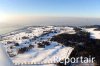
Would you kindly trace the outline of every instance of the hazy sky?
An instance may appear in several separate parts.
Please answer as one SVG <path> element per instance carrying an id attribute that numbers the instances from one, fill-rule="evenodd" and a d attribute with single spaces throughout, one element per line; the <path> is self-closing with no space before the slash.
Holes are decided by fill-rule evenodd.
<path id="1" fill-rule="evenodd" d="M 57 15 L 62 16 L 82 16 L 89 17 L 87 16 L 92 17 L 100 17 L 99 14 L 100 16 L 99 12 L 100 14 L 100 0 L 0 0 L 0 14 L 6 13 L 7 14 L 27 14 L 40 15 L 44 15 L 51 16 L 49 15 L 55 16 L 59 16 Z"/>
<path id="2" fill-rule="evenodd" d="M 5 22 L 6 24 L 10 22 L 13 22 L 14 24 L 14 20 L 16 22 L 22 22 L 20 21 L 27 23 L 25 22 L 29 23 L 28 22 L 33 20 L 34 21 L 39 20 L 39 22 L 40 24 L 39 16 L 40 16 L 42 20 L 42 16 L 45 22 L 46 20 L 44 19 L 46 19 L 50 22 L 49 20 L 53 21 L 53 20 L 57 22 L 57 19 L 54 20 L 54 18 L 51 19 L 51 18 L 50 19 L 46 17 L 64 17 L 68 18 L 66 17 L 85 17 L 85 18 L 89 17 L 92 18 L 90 17 L 95 18 L 100 18 L 100 0 L 0 0 L 0 23 L 4 23 Z M 63 21 L 65 20 L 61 19 L 59 19 Z M 84 21 L 83 19 L 82 23 Z M 70 21 L 69 19 L 68 21 Z M 80 21 L 79 19 L 78 21 Z M 44 18 L 45 17 L 47 18 Z"/>

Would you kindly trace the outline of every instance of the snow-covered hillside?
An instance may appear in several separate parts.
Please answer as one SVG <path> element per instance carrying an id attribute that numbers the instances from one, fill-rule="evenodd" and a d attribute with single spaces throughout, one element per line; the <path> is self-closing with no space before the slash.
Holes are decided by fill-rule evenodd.
<path id="1" fill-rule="evenodd" d="M 30 26 L 32 27 L 28 27 L 15 31 L 11 32 L 5 35 L 3 35 L 0 41 L 3 46 L 5 47 L 7 54 L 8 52 L 9 57 L 16 66 L 21 66 L 19 65 L 28 66 L 56 66 L 58 63 L 66 58 L 68 58 L 74 53 L 71 51 L 73 51 L 76 53 L 74 54 L 78 53 L 73 50 L 76 50 L 78 46 L 80 51 L 79 47 L 80 48 L 82 49 L 81 47 L 83 47 L 83 50 L 85 49 L 84 48 L 88 50 L 88 47 L 87 45 L 91 45 L 93 42 L 90 40 L 99 41 L 95 39 L 100 39 L 100 29 L 98 28 L 85 28 L 69 27 L 52 26 L 42 26 L 34 27 Z M 95 45 L 99 45 L 98 41 L 97 43 L 92 44 L 96 47 Z M 84 51 L 86 52 L 87 52 L 87 56 L 89 51 Z M 89 49 L 90 47 L 92 51 L 92 49 L 90 46 Z M 81 53 L 81 52 L 82 51 L 78 52 Z M 93 54 L 89 54 L 90 55 L 92 55 Z M 4 52 L 3 50 L 2 53 Z M 75 55 L 72 55 L 72 57 L 73 56 Z M 88 42 L 85 42 L 86 41 Z M 84 57 L 84 54 L 83 55 Z"/>
<path id="2" fill-rule="evenodd" d="M 74 28 L 68 27 L 58 27 L 50 26 L 46 26 L 44 27 L 29 27 L 23 30 L 12 32 L 2 38 L 3 41 L 1 41 L 13 62 L 13 63 L 17 65 L 20 64 L 38 64 L 53 63 L 57 63 L 61 61 L 62 59 L 67 58 L 71 55 L 70 54 L 74 48 L 70 47 L 66 47 L 63 45 L 57 42 L 51 41 L 49 40 L 54 36 L 62 33 L 75 34 L 75 30 L 72 29 Z M 60 59 L 59 61 L 55 58 L 59 58 Z"/>
<path id="3" fill-rule="evenodd" d="M 83 29 L 86 31 L 90 33 L 91 34 L 91 38 L 96 39 L 100 39 L 100 31 L 98 30 L 94 30 L 98 28 L 86 28 L 88 29 Z"/>

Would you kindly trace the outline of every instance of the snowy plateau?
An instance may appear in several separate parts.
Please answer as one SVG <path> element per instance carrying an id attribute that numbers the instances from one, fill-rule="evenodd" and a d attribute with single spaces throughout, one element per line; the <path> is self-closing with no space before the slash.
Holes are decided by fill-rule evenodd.
<path id="1" fill-rule="evenodd" d="M 56 58 L 60 58 L 59 62 L 60 61 L 64 59 L 64 58 L 68 58 L 69 57 L 71 53 L 74 49 L 73 47 L 66 46 L 56 41 L 51 41 L 51 38 L 60 34 L 66 34 L 64 33 L 71 34 L 75 34 L 76 32 L 73 27 L 68 27 L 62 26 L 64 27 L 58 26 L 40 26 L 36 27 L 30 26 L 31 27 L 27 27 L 19 30 L 13 31 L 9 33 L 2 36 L 0 42 L 4 47 L 7 53 L 15 66 L 56 66 L 55 62 L 56 63 L 59 63 Z M 91 34 L 91 38 L 96 39 L 100 39 L 100 31 L 94 31 L 95 28 L 82 28 L 82 31 L 90 32 Z"/>

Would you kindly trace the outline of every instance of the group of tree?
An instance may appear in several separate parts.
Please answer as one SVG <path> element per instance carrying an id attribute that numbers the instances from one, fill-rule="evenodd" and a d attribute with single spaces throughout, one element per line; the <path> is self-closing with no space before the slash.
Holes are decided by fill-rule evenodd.
<path id="1" fill-rule="evenodd" d="M 30 43 L 29 47 L 25 47 L 21 48 L 18 50 L 18 54 L 21 54 L 26 52 L 35 47 L 33 46 L 35 45 L 31 45 Z"/>
<path id="2" fill-rule="evenodd" d="M 41 48 L 45 48 L 45 46 L 49 46 L 50 44 L 51 43 L 47 41 L 43 41 L 40 43 L 38 43 L 38 47 Z"/>
<path id="3" fill-rule="evenodd" d="M 52 37 L 51 40 L 52 41 L 56 41 L 66 46 L 70 46 L 75 48 L 74 49 L 70 56 L 70 58 L 73 57 L 79 57 L 81 56 L 85 57 L 89 57 L 91 55 L 93 58 L 94 56 L 96 61 L 94 62 L 98 65 L 100 65 L 100 51 L 99 53 L 100 49 L 100 39 L 93 39 L 90 37 L 90 33 L 82 31 L 77 31 L 77 33 L 75 34 L 68 34 L 66 33 L 57 35 Z M 64 66 L 62 63 L 61 66 Z M 60 63 L 59 64 L 60 66 Z"/>

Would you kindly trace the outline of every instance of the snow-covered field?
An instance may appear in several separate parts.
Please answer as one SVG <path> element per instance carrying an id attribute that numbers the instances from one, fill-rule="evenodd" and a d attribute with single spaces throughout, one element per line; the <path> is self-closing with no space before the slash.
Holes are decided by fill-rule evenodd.
<path id="1" fill-rule="evenodd" d="M 39 27 L 41 26 L 37 27 L 28 27 L 24 29 L 19 29 L 21 30 L 11 32 L 5 35 L 1 39 L 0 43 L 5 47 L 6 51 L 9 55 L 9 57 L 16 66 L 56 66 L 55 62 L 56 63 L 59 63 L 60 61 L 66 59 L 64 58 L 69 58 L 69 57 L 71 53 L 74 49 L 75 48 L 65 46 L 62 44 L 55 41 L 54 43 L 54 41 L 50 41 L 50 39 L 54 36 L 58 35 L 59 34 L 67 33 L 70 34 L 74 34 L 76 33 L 74 29 L 72 28 L 74 27 L 66 27 L 44 26 Z M 94 30 L 97 28 L 82 28 L 82 30 L 90 33 L 91 38 L 96 39 L 100 39 L 100 31 L 98 30 Z M 3 55 L 4 50 L 3 53 L 1 50 L 3 49 L 0 49 Z M 6 57 L 4 56 L 2 57 L 0 57 L 1 58 Z"/>
<path id="2" fill-rule="evenodd" d="M 84 31 L 90 32 L 91 36 L 91 38 L 96 39 L 100 39 L 100 31 L 96 30 L 93 30 L 97 28 L 88 28 L 83 30 L 86 30 Z"/>
<path id="3" fill-rule="evenodd" d="M 50 37 L 51 38 L 56 35 L 63 33 L 75 34 L 75 30 L 74 32 L 73 28 L 69 27 L 57 27 L 51 26 L 48 26 L 44 27 L 27 27 L 29 28 L 22 30 L 24 31 L 19 31 L 18 33 L 18 30 L 16 34 L 16 32 L 12 32 L 2 38 L 4 40 L 0 42 L 4 45 L 4 46 L 6 49 L 6 50 L 11 57 L 10 57 L 15 65 L 26 64 L 26 65 L 29 64 L 29 65 L 32 64 L 40 64 L 53 63 L 57 63 L 61 61 L 62 59 L 67 58 L 69 57 L 71 53 L 74 48 L 70 47 L 66 47 L 61 44 L 57 42 L 50 41 Z M 19 49 L 23 48 L 26 47 L 29 49 L 29 50 L 23 53 L 18 53 Z M 47 42 L 50 44 L 48 45 L 42 45 L 42 42 Z M 34 46 L 32 47 L 30 49 L 30 46 Z M 50 65 L 52 64 L 48 65 L 48 66 L 52 66 Z M 60 58 L 59 59 L 59 60 L 56 59 Z M 17 47 L 16 45 L 17 43 Z"/>

